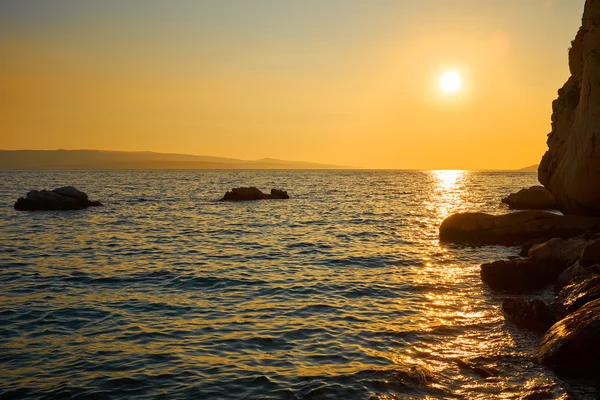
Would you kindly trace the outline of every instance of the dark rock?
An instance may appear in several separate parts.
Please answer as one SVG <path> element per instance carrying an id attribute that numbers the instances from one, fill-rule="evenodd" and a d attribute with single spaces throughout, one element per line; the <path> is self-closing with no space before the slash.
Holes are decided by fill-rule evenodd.
<path id="1" fill-rule="evenodd" d="M 542 186 L 533 186 L 527 189 L 522 189 L 516 193 L 512 193 L 507 197 L 502 199 L 501 201 L 506 204 L 512 209 L 527 210 L 525 209 L 534 210 L 555 210 L 559 208 L 551 192 Z"/>
<path id="2" fill-rule="evenodd" d="M 481 265 L 481 279 L 493 289 L 520 292 L 539 289 L 543 288 L 554 281 L 560 273 L 562 267 L 558 265 L 548 264 L 525 259 L 515 259 L 513 260 L 503 260 L 486 263 Z"/>
<path id="3" fill-rule="evenodd" d="M 600 240 L 596 239 L 587 245 L 583 250 L 580 258 L 580 262 L 582 266 L 589 266 L 594 265 L 600 263 Z"/>
<path id="4" fill-rule="evenodd" d="M 600 317 L 600 298 L 588 303 L 577 311 L 567 316 L 552 326 L 543 337 L 537 352 L 537 359 L 547 365 L 552 367 L 560 374 L 584 378 L 600 378 L 600 372 Z"/>
<path id="5" fill-rule="evenodd" d="M 550 392 L 544 391 L 535 391 L 524 396 L 521 400 L 551 400 L 555 399 L 554 394 L 553 396 Z"/>
<path id="6" fill-rule="evenodd" d="M 531 300 L 520 298 L 508 298 L 503 300 L 502 305 L 502 309 L 508 319 L 512 321 L 518 328 L 527 329 L 537 332 L 544 332 L 556 322 L 556 317 L 554 312 L 542 301 L 537 299 Z"/>
<path id="7" fill-rule="evenodd" d="M 45 190 L 38 191 L 34 190 L 28 192 L 26 197 L 22 197 L 18 199 L 14 206 L 15 210 L 25 211 L 48 210 L 74 210 L 103 205 L 98 201 L 90 201 L 85 193 L 78 190 L 73 187 L 61 187 L 51 191 Z"/>
<path id="8" fill-rule="evenodd" d="M 545 242 L 549 240 L 549 238 L 537 238 L 528 241 L 524 243 L 521 250 L 519 254 L 522 257 L 529 257 L 529 250 L 534 246 Z"/>
<path id="9" fill-rule="evenodd" d="M 534 246 L 529 250 L 528 255 L 532 260 L 556 263 L 561 263 L 565 265 L 570 265 L 581 256 L 581 254 L 585 247 L 589 245 L 590 241 L 584 239 L 576 238 L 571 239 L 553 238 L 546 242 Z"/>
<path id="10" fill-rule="evenodd" d="M 570 267 L 566 269 L 560 274 L 555 283 L 554 291 L 557 293 L 563 288 L 567 285 L 576 277 L 580 275 L 588 274 L 589 273 L 586 269 L 581 266 L 579 260 L 578 262 L 573 263 Z"/>
<path id="11" fill-rule="evenodd" d="M 576 311 L 587 303 L 599 298 L 600 298 L 600 276 L 592 273 L 588 273 L 586 274 L 578 275 L 567 285 L 561 289 L 558 295 L 558 299 L 568 313 Z"/>
<path id="12" fill-rule="evenodd" d="M 270 194 L 266 194 L 261 191 L 255 187 L 241 187 L 239 188 L 234 188 L 230 191 L 227 192 L 221 200 L 222 201 L 249 201 L 253 200 L 276 199 L 289 199 L 289 196 L 286 191 L 282 190 L 272 189 L 271 190 Z"/>
<path id="13" fill-rule="evenodd" d="M 572 215 L 563 216 L 544 211 L 522 211 L 498 216 L 482 213 L 463 213 L 455 214 L 445 219 L 440 226 L 439 236 L 441 241 L 468 244 L 477 244 L 481 245 L 488 244 L 511 245 L 542 237 L 553 237 L 568 238 L 576 236 L 592 229 L 600 229 L 600 218 L 590 218 L 582 216 Z"/>

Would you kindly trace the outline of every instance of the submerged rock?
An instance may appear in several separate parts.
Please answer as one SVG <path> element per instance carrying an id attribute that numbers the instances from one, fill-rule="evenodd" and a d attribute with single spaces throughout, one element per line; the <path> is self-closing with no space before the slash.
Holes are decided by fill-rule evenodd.
<path id="1" fill-rule="evenodd" d="M 511 260 L 501 260 L 482 264 L 480 273 L 482 281 L 495 290 L 500 290 L 520 292 L 541 289 L 554 281 L 562 271 L 562 266 L 548 263 L 538 262 L 526 259 L 513 259 Z"/>
<path id="2" fill-rule="evenodd" d="M 552 103 L 552 130 L 547 139 L 548 150 L 543 157 L 538 170 L 539 181 L 553 193 L 561 210 L 567 213 L 600 216 L 600 140 L 600 67 L 600 0 L 586 0 L 582 23 L 569 51 L 569 65 L 571 76 L 558 92 L 558 98 Z"/>
<path id="3" fill-rule="evenodd" d="M 38 191 L 34 190 L 27 193 L 26 197 L 19 198 L 14 205 L 14 209 L 24 211 L 49 210 L 74 210 L 103 205 L 98 201 L 90 201 L 87 194 L 78 190 L 73 187 L 69 186 L 55 189 L 51 191 L 45 190 Z"/>
<path id="4" fill-rule="evenodd" d="M 508 319 L 512 321 L 518 328 L 527 329 L 538 332 L 544 332 L 556 322 L 556 317 L 554 312 L 542 301 L 537 299 L 529 300 L 521 298 L 508 298 L 503 300 L 502 305 L 502 309 Z"/>
<path id="5" fill-rule="evenodd" d="M 491 367 L 479 362 L 477 358 L 470 359 L 464 358 L 456 358 L 456 362 L 459 367 L 463 369 L 468 370 L 483 378 L 486 378 L 499 376 L 499 371 L 495 368 Z"/>
<path id="6" fill-rule="evenodd" d="M 512 209 L 518 209 L 523 210 L 527 209 L 534 210 L 547 210 L 558 209 L 558 206 L 554 197 L 549 190 L 542 186 L 533 186 L 527 189 L 522 189 L 516 193 L 513 193 L 500 201 L 506 204 Z"/>
<path id="7" fill-rule="evenodd" d="M 537 356 L 541 362 L 552 367 L 561 374 L 577 377 L 598 378 L 600 377 L 600 337 L 600 298 L 588 303 L 577 311 L 569 315 L 552 326 L 545 334 L 538 349 Z"/>
<path id="8" fill-rule="evenodd" d="M 458 213 L 447 218 L 441 223 L 439 235 L 441 241 L 468 244 L 490 244 L 509 245 L 519 243 L 538 238 L 556 237 L 567 238 L 576 236 L 589 230 L 600 231 L 600 218 L 592 218 L 574 215 L 559 215 L 544 211 L 521 211 L 502 215 L 493 215 L 482 213 Z"/>
<path id="9" fill-rule="evenodd" d="M 255 187 L 240 187 L 238 188 L 234 188 L 230 191 L 227 192 L 221 200 L 222 201 L 248 201 L 253 200 L 276 199 L 289 199 L 289 196 L 286 191 L 282 190 L 272 189 L 271 190 L 270 194 L 266 194 L 261 191 Z"/>

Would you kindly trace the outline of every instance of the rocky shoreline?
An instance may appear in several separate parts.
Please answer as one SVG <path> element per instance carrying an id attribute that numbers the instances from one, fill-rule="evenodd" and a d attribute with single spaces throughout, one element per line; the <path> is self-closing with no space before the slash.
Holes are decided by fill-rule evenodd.
<path id="1" fill-rule="evenodd" d="M 600 377 L 600 268 L 600 143 L 597 136 L 600 131 L 600 27 L 600 0 L 586 0 L 581 25 L 569 50 L 569 67 L 571 76 L 558 92 L 558 98 L 552 104 L 552 130 L 548 137 L 548 150 L 541 160 L 538 171 L 538 180 L 543 185 L 521 190 L 501 200 L 511 208 L 528 210 L 498 216 L 480 213 L 464 213 L 452 215 L 442 222 L 439 233 L 440 241 L 474 245 L 524 245 L 518 257 L 481 264 L 481 278 L 492 290 L 510 293 L 521 293 L 553 287 L 554 300 L 548 303 L 514 296 L 503 301 L 502 309 L 506 317 L 519 327 L 542 333 L 536 356 L 538 361 L 553 368 L 560 374 L 580 378 L 591 378 L 597 381 Z M 539 210 L 558 209 L 563 215 Z"/>
<path id="2" fill-rule="evenodd" d="M 600 350 L 597 345 L 600 340 L 600 219 L 578 215 L 560 215 L 544 211 L 521 211 L 497 216 L 480 213 L 464 213 L 452 215 L 444 220 L 440 227 L 440 241 L 465 245 L 522 245 L 520 254 L 505 260 L 492 261 L 481 265 L 481 280 L 493 290 L 509 294 L 502 304 L 503 315 L 518 327 L 543 334 L 535 357 L 542 363 L 552 367 L 561 374 L 579 378 L 600 378 Z M 540 300 L 531 300 L 518 296 L 542 289 L 554 290 L 554 301 L 546 303 Z"/>

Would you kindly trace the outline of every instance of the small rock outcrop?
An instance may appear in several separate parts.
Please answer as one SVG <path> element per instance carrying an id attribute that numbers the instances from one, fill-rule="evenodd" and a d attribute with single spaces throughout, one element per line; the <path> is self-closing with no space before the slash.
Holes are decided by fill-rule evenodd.
<path id="1" fill-rule="evenodd" d="M 528 209 L 533 210 L 553 210 L 559 208 L 553 195 L 549 190 L 542 186 L 533 186 L 527 189 L 522 189 L 516 193 L 513 193 L 500 201 L 508 205 L 510 209 L 524 210 Z"/>
<path id="2" fill-rule="evenodd" d="M 533 261 L 528 259 L 513 259 L 509 260 L 501 260 L 482 264 L 480 272 L 482 281 L 494 290 L 499 290 L 519 292 L 541 289 L 554 282 L 562 271 L 562 266 Z"/>
<path id="3" fill-rule="evenodd" d="M 600 0 L 586 0 L 582 23 L 569 51 L 569 65 L 571 76 L 558 92 L 558 98 L 552 103 L 552 129 L 547 141 L 548 149 L 541 161 L 538 171 L 538 180 L 553 193 L 560 208 L 564 213 L 600 216 L 600 140 Z"/>
<path id="4" fill-rule="evenodd" d="M 289 196 L 287 192 L 283 190 L 271 189 L 270 194 L 266 194 L 261 191 L 255 187 L 240 187 L 238 188 L 234 188 L 230 191 L 226 192 L 224 196 L 220 201 L 249 201 L 253 200 L 276 199 L 289 199 Z"/>
<path id="5" fill-rule="evenodd" d="M 47 190 L 33 190 L 27 193 L 26 197 L 19 198 L 14 205 L 15 210 L 26 211 L 51 210 L 76 210 L 90 207 L 103 206 L 99 201 L 90 201 L 87 194 L 78 190 L 73 187 L 69 186 L 55 189 L 51 191 Z"/>
<path id="6" fill-rule="evenodd" d="M 542 301 L 537 299 L 529 300 L 521 298 L 508 298 L 503 300 L 502 305 L 502 309 L 507 318 L 513 322 L 519 328 L 531 330 L 537 332 L 544 332 L 556 322 L 556 317 L 553 311 Z"/>
<path id="7" fill-rule="evenodd" d="M 552 367 L 561 374 L 577 377 L 596 378 L 600 376 L 600 337 L 600 298 L 588 303 L 575 312 L 567 316 L 552 326 L 545 334 L 538 349 L 537 356 L 541 362 Z"/>
<path id="8" fill-rule="evenodd" d="M 488 244 L 509 245 L 525 242 L 532 239 L 554 237 L 567 238 L 576 236 L 590 230 L 595 231 L 600 231 L 600 218 L 592 218 L 575 215 L 559 215 L 544 211 L 521 211 L 502 215 L 493 215 L 482 213 L 461 213 L 455 214 L 445 219 L 440 226 L 439 237 L 441 241 L 465 244 L 476 244 L 481 245 Z"/>

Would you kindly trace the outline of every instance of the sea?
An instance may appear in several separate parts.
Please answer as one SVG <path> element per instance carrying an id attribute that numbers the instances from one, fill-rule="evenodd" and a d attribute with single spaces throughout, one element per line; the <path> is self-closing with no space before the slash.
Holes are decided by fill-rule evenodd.
<path id="1" fill-rule="evenodd" d="M 134 171 L 0 171 L 0 399 L 580 399 L 600 399 L 599 390 L 588 382 L 567 379 L 536 363 L 534 356 L 540 336 L 517 328 L 502 316 L 501 301 L 512 294 L 492 291 L 479 279 L 480 263 L 518 255 L 519 247 L 473 247 L 439 243 L 437 230 L 443 218 L 460 211 L 479 211 L 497 214 L 510 212 L 499 200 L 510 193 L 538 182 L 534 172 L 347 170 L 336 171 L 138 170 Z M 51 188 L 73 185 L 105 206 L 77 211 L 20 212 L 13 209 L 14 201 L 32 189 Z M 286 189 L 291 199 L 233 203 L 218 201 L 228 189 L 241 186 Z M 531 298 L 551 299 L 550 289 L 527 295 Z"/>

